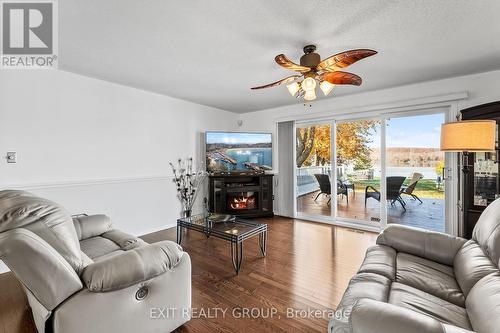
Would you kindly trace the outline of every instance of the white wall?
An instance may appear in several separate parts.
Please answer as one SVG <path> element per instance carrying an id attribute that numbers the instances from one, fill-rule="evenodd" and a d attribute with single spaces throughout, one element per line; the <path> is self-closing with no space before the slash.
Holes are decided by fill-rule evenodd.
<path id="1" fill-rule="evenodd" d="M 305 114 L 309 114 L 330 112 L 333 114 L 347 111 L 362 107 L 373 106 L 395 102 L 459 92 L 469 92 L 469 98 L 459 102 L 459 110 L 472 106 L 500 100 L 500 70 L 489 72 L 440 80 L 425 82 L 397 87 L 323 99 L 319 99 L 313 103 L 311 109 L 298 102 L 292 105 L 243 114 L 239 117 L 243 121 L 242 130 L 269 131 L 274 132 L 276 128 L 276 120 L 282 117 L 295 116 L 299 117 Z M 284 89 L 288 93 L 284 87 L 274 89 Z M 335 88 L 332 93 L 335 94 Z"/>
<path id="2" fill-rule="evenodd" d="M 410 100 L 459 92 L 468 92 L 469 97 L 458 102 L 459 110 L 472 106 L 500 100 L 500 71 L 493 71 L 484 73 L 427 82 L 367 92 L 324 99 L 320 99 L 312 104 L 312 107 L 305 107 L 299 102 L 292 105 L 243 114 L 239 117 L 242 122 L 241 130 L 276 133 L 276 121 L 281 118 L 299 118 L 305 115 L 312 117 L 316 114 L 323 117 L 330 115 L 342 113 L 355 113 L 359 108 L 365 111 L 369 108 L 401 101 L 407 101 L 411 104 Z M 277 172 L 278 163 L 277 158 L 277 145 L 273 145 L 273 166 Z M 277 212 L 288 216 L 291 212 Z M 288 93 L 284 87 L 273 89 L 284 89 L 284 93 Z M 276 193 L 277 198 L 280 193 Z"/>
<path id="3" fill-rule="evenodd" d="M 139 235 L 174 226 L 180 211 L 168 161 L 176 161 L 178 157 L 202 156 L 202 133 L 207 130 L 236 130 L 238 116 L 232 113 L 132 88 L 61 71 L 45 70 L 27 70 L 23 71 L 2 71 L 0 78 L 0 156 L 5 156 L 6 151 L 18 151 L 18 164 L 7 164 L 5 158 L 0 159 L 0 189 L 11 188 L 26 189 L 61 203 L 72 213 L 105 213 L 111 216 L 118 228 Z"/>

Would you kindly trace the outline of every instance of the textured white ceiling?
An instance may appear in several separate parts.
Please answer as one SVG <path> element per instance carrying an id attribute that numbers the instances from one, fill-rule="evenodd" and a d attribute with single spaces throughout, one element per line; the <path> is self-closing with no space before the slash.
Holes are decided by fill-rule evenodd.
<path id="1" fill-rule="evenodd" d="M 500 68 L 500 0 L 412 0 L 403 1 L 271 0 L 168 0 L 64 0 L 60 2 L 60 69 L 69 71 L 240 113 L 296 103 L 283 86 L 252 92 L 250 87 L 275 81 L 292 73 L 274 64 L 274 56 L 282 52 L 297 63 L 305 44 L 316 44 L 322 58 L 341 51 L 356 48 L 369 48 L 377 50 L 379 54 L 352 65 L 348 70 L 361 76 L 364 81 L 361 87 L 342 86 L 336 88 L 333 95 L 348 94 L 417 82 L 491 70 Z"/>

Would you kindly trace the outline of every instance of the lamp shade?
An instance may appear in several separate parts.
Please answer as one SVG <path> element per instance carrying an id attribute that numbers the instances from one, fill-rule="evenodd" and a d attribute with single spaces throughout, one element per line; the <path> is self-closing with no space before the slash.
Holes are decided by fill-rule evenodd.
<path id="1" fill-rule="evenodd" d="M 472 152 L 491 151 L 495 150 L 496 124 L 495 120 L 474 120 L 472 121 L 463 121 L 443 124 L 441 130 L 441 150 L 451 152 Z"/>

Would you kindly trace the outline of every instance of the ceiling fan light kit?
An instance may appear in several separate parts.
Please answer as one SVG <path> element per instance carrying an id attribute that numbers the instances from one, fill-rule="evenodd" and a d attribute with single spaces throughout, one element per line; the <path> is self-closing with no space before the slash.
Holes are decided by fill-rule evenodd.
<path id="1" fill-rule="evenodd" d="M 301 88 L 301 87 L 298 82 L 294 82 L 291 84 L 287 85 L 287 88 L 289 92 L 292 96 L 294 96 L 298 93 Z"/>
<path id="2" fill-rule="evenodd" d="M 306 101 L 310 101 L 315 100 L 317 96 L 316 95 L 315 90 L 311 90 L 306 92 L 305 93 L 303 97 L 304 100 Z"/>
<path id="3" fill-rule="evenodd" d="M 332 84 L 327 81 L 322 81 L 320 84 L 320 88 L 326 97 L 331 91 L 332 91 L 335 86 L 335 84 Z"/>
<path id="4" fill-rule="evenodd" d="M 377 54 L 376 51 L 368 49 L 359 49 L 342 52 L 331 56 L 322 61 L 319 54 L 315 53 L 317 47 L 313 45 L 308 45 L 303 48 L 304 54 L 300 59 L 300 64 L 296 64 L 283 54 L 281 54 L 275 57 L 276 63 L 286 69 L 292 70 L 300 73 L 266 85 L 250 88 L 253 89 L 260 89 L 273 87 L 283 84 L 287 84 L 287 89 L 291 95 L 298 98 L 302 98 L 306 101 L 312 101 L 316 99 L 316 89 L 319 83 L 320 88 L 325 96 L 329 95 L 336 85 L 344 85 L 346 84 L 359 86 L 363 82 L 360 76 L 351 73 L 339 71 L 364 58 Z"/>

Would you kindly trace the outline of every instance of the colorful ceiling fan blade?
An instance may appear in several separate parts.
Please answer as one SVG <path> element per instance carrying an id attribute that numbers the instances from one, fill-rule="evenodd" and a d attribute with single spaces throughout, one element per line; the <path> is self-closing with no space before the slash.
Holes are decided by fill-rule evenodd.
<path id="1" fill-rule="evenodd" d="M 275 60 L 277 64 L 285 68 L 303 73 L 308 72 L 312 69 L 311 68 L 303 66 L 300 65 L 293 62 L 287 57 L 283 54 L 282 54 L 275 56 Z"/>
<path id="2" fill-rule="evenodd" d="M 318 64 L 317 69 L 318 71 L 322 71 L 331 72 L 345 68 L 358 61 L 367 57 L 377 54 L 377 52 L 373 50 L 367 49 L 357 49 L 355 50 L 345 51 L 331 56 L 325 59 Z"/>
<path id="3" fill-rule="evenodd" d="M 253 87 L 251 88 L 252 90 L 268 88 L 291 82 L 301 77 L 301 75 L 293 75 L 288 77 L 272 83 L 261 86 Z"/>
<path id="4" fill-rule="evenodd" d="M 331 72 L 325 73 L 320 76 L 320 80 L 323 80 L 336 85 L 346 85 L 346 84 L 359 86 L 362 82 L 362 79 L 358 75 L 346 72 L 338 71 L 334 71 L 336 72 Z"/>

